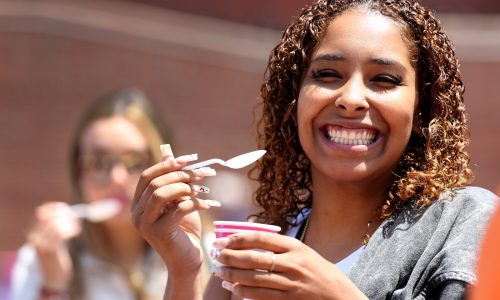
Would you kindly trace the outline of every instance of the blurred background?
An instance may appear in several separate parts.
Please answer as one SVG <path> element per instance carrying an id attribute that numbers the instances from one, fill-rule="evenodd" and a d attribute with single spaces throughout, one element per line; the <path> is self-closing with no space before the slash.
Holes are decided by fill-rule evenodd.
<path id="1" fill-rule="evenodd" d="M 132 0 L 128 1 L 86 0 L 11 0 L 0 3 L 0 251 L 16 250 L 23 242 L 36 206 L 47 201 L 70 201 L 71 194 L 67 168 L 68 148 L 76 123 L 84 108 L 97 97 L 117 88 L 136 87 L 145 91 L 159 107 L 169 126 L 174 128 L 173 150 L 176 155 L 198 153 L 201 160 L 216 157 L 225 159 L 256 148 L 253 111 L 269 53 L 288 23 L 310 0 L 259 0 L 247 1 L 213 0 Z M 476 177 L 475 184 L 498 191 L 500 186 L 500 160 L 496 156 L 500 143 L 500 94 L 496 89 L 500 84 L 500 2 L 495 0 L 427 0 L 423 3 L 436 11 L 453 41 L 461 62 L 466 91 L 466 102 L 472 135 L 471 155 Z M 250 199 L 253 186 L 246 178 L 247 168 L 237 172 L 221 171 L 218 182 L 212 182 L 213 198 L 220 200 L 225 207 L 221 213 L 235 213 L 233 219 L 244 219 L 253 208 Z"/>

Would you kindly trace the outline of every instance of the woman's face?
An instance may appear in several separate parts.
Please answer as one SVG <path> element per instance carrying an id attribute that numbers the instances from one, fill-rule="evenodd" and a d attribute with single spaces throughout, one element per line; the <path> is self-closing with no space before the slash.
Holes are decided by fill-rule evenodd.
<path id="1" fill-rule="evenodd" d="M 84 201 L 89 202 L 107 198 L 114 198 L 123 204 L 122 212 L 117 217 L 110 220 L 116 222 L 125 220 L 130 223 L 129 211 L 135 188 L 141 173 L 151 162 L 146 139 L 135 125 L 123 117 L 112 117 L 94 121 L 83 133 L 80 146 L 82 174 L 80 184 Z"/>
<path id="2" fill-rule="evenodd" d="M 311 161 L 313 177 L 322 174 L 341 182 L 388 182 L 395 167 L 406 147 L 410 137 L 415 107 L 417 102 L 415 69 L 411 66 L 409 49 L 402 37 L 402 26 L 391 19 L 380 14 L 362 9 L 355 9 L 346 12 L 335 18 L 330 24 L 322 41 L 312 55 L 309 68 L 305 71 L 298 99 L 298 126 L 301 145 Z"/>

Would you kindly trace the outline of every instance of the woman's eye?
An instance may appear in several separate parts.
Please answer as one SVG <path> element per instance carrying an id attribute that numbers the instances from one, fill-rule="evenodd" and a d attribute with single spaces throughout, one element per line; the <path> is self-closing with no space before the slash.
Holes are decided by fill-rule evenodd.
<path id="1" fill-rule="evenodd" d="M 392 85 L 397 86 L 399 86 L 403 84 L 403 80 L 401 76 L 383 75 L 382 75 L 375 77 L 372 81 L 374 82 Z"/>
<path id="2" fill-rule="evenodd" d="M 312 78 L 317 79 L 323 81 L 328 81 L 335 80 L 341 78 L 341 76 L 336 72 L 332 70 L 313 70 L 312 73 Z"/>

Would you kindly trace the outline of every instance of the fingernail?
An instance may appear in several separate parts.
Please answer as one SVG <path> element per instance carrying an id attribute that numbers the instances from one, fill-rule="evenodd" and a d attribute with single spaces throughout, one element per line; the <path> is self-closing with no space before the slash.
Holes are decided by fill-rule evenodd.
<path id="1" fill-rule="evenodd" d="M 218 201 L 216 200 L 207 199 L 203 200 L 208 206 L 213 207 L 221 207 L 221 203 Z"/>
<path id="2" fill-rule="evenodd" d="M 209 270 L 210 274 L 218 277 L 222 275 L 222 267 L 221 265 L 216 263 L 217 264 L 212 264 Z"/>
<path id="3" fill-rule="evenodd" d="M 203 168 L 199 168 L 191 171 L 196 175 L 201 176 L 215 176 L 216 174 L 216 173 L 215 169 L 208 167 L 201 167 Z"/>
<path id="4" fill-rule="evenodd" d="M 209 272 L 211 275 L 215 275 L 216 276 L 220 274 L 220 270 L 217 270 L 221 267 L 218 264 L 214 263 L 215 264 L 211 264 L 209 268 Z"/>
<path id="5" fill-rule="evenodd" d="M 172 157 L 174 156 L 171 148 L 170 144 L 163 144 L 161 145 L 160 146 L 160 150 L 162 154 L 162 156 L 165 160 L 168 157 Z"/>
<path id="6" fill-rule="evenodd" d="M 218 256 L 219 257 L 221 250 L 221 249 L 216 248 L 212 248 L 210 251 L 210 256 L 213 260 L 217 260 Z"/>
<path id="7" fill-rule="evenodd" d="M 208 187 L 200 185 L 193 184 L 191 185 L 192 191 L 196 192 L 205 193 L 210 193 L 210 189 Z"/>
<path id="8" fill-rule="evenodd" d="M 222 281 L 222 286 L 223 288 L 228 290 L 232 292 L 233 292 L 234 288 L 234 285 L 230 282 L 226 281 Z"/>
<path id="9" fill-rule="evenodd" d="M 219 249 L 225 248 L 228 244 L 229 243 L 229 239 L 226 237 L 222 237 L 224 238 L 217 238 L 213 243 L 213 247 Z"/>
<path id="10" fill-rule="evenodd" d="M 176 160 L 179 163 L 189 162 L 193 161 L 198 160 L 198 154 L 188 154 L 190 155 L 185 155 L 177 157 Z"/>

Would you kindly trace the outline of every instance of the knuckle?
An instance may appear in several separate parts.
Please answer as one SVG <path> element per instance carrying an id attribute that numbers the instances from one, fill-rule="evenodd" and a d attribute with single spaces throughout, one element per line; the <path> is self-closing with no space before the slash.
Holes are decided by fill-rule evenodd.
<path id="1" fill-rule="evenodd" d="M 161 190 L 156 190 L 152 193 L 151 197 L 152 201 L 156 202 L 157 201 L 158 201 L 163 198 L 163 192 L 162 194 Z"/>
<path id="2" fill-rule="evenodd" d="M 180 181 L 184 181 L 189 179 L 189 175 L 185 172 L 181 170 L 179 170 L 175 172 L 176 176 Z"/>
<path id="3" fill-rule="evenodd" d="M 152 190 L 156 190 L 160 188 L 161 186 L 162 188 L 162 183 L 159 179 L 155 178 L 156 179 L 151 180 L 149 184 L 149 186 Z"/>
<path id="4" fill-rule="evenodd" d="M 148 180 L 149 179 L 149 175 L 150 173 L 148 169 L 144 170 L 143 170 L 140 175 L 139 182 L 143 182 Z"/>

